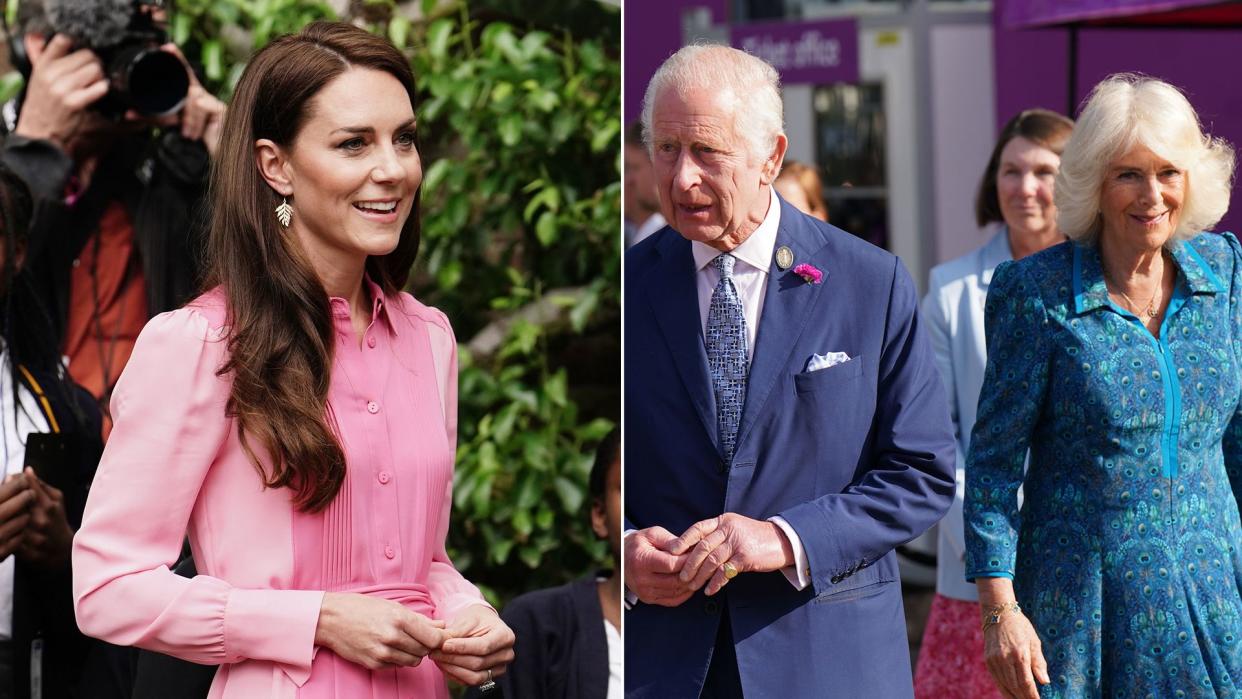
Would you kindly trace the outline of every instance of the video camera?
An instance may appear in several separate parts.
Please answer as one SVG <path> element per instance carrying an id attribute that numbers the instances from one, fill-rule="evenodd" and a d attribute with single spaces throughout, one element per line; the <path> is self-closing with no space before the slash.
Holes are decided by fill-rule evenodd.
<path id="1" fill-rule="evenodd" d="M 117 119 L 131 109 L 145 116 L 154 117 L 175 113 L 184 105 L 190 84 L 186 67 L 177 56 L 159 48 L 169 40 L 167 33 L 154 14 L 165 7 L 163 0 L 42 0 L 51 34 L 64 34 L 74 39 L 77 46 L 91 49 L 101 60 L 110 88 L 106 96 L 93 106 L 96 110 Z M 10 42 L 15 66 L 28 78 L 31 68 L 20 37 L 11 37 Z"/>

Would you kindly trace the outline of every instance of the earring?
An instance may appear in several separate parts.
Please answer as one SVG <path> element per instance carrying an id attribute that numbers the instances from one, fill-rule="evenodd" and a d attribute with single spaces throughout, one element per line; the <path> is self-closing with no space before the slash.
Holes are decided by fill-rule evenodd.
<path id="1" fill-rule="evenodd" d="M 282 197 L 282 204 L 275 209 L 275 213 L 278 220 L 283 227 L 287 228 L 289 227 L 293 211 L 292 207 L 287 203 L 287 197 Z"/>

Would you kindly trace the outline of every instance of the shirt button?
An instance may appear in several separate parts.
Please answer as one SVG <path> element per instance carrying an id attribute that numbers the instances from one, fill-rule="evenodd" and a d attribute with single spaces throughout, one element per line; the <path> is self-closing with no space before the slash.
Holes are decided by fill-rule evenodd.
<path id="1" fill-rule="evenodd" d="M 384 555 L 389 559 L 393 559 L 396 554 L 393 548 L 389 546 L 390 547 L 385 547 L 384 551 Z"/>
<path id="2" fill-rule="evenodd" d="M 371 348 L 375 348 L 377 344 L 377 339 L 373 336 L 367 338 L 367 345 Z"/>
<path id="3" fill-rule="evenodd" d="M 378 474 L 378 479 L 381 484 L 388 484 L 390 480 L 390 475 L 386 472 L 382 472 Z"/>
<path id="4" fill-rule="evenodd" d="M 369 401 L 367 404 L 367 409 L 371 414 L 375 414 L 379 412 L 379 405 L 374 401 Z"/>

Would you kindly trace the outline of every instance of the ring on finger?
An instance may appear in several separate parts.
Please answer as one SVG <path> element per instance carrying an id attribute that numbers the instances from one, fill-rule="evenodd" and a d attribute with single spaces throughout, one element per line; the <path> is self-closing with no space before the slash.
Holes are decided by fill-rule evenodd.
<path id="1" fill-rule="evenodd" d="M 740 573 L 732 562 L 728 561 L 722 565 L 722 571 L 727 581 L 736 577 Z"/>
<path id="2" fill-rule="evenodd" d="M 485 695 L 489 694 L 495 690 L 497 686 L 493 679 L 493 675 L 492 671 L 489 667 L 486 671 L 487 675 L 487 680 L 478 686 L 481 693 Z"/>

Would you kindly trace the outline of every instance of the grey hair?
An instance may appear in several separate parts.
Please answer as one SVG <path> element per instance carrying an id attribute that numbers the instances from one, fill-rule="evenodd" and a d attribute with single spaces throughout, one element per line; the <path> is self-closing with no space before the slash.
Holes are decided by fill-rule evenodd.
<path id="1" fill-rule="evenodd" d="M 53 31 L 52 25 L 48 17 L 43 0 L 22 0 L 18 7 L 15 25 L 16 32 L 19 36 L 13 37 L 14 40 L 20 40 L 20 35 L 29 34 L 35 34 L 49 36 Z"/>
<path id="2" fill-rule="evenodd" d="M 716 45 L 693 44 L 682 48 L 670 56 L 659 68 L 648 84 L 644 97 L 641 118 L 644 140 L 650 153 L 654 103 L 665 90 L 672 89 L 683 95 L 690 90 L 705 89 L 731 96 L 734 101 L 734 131 L 745 140 L 752 160 L 767 158 L 773 152 L 778 138 L 784 132 L 783 111 L 779 74 L 770 64 L 748 53 L 731 47 Z"/>
<path id="3" fill-rule="evenodd" d="M 1058 212 L 1058 228 L 1071 239 L 1087 243 L 1094 242 L 1101 229 L 1100 202 L 1103 183 L 1110 163 L 1136 145 L 1144 146 L 1185 172 L 1186 191 L 1177 227 L 1166 246 L 1212 228 L 1228 210 L 1235 163 L 1233 148 L 1225 141 L 1203 133 L 1197 114 L 1182 92 L 1166 82 L 1146 76 L 1126 73 L 1113 75 L 1098 83 L 1084 102 L 1080 116 L 1065 149 L 1055 184 L 1054 199 Z"/>

